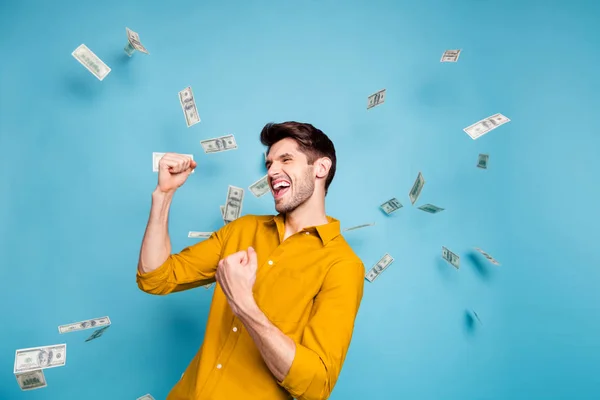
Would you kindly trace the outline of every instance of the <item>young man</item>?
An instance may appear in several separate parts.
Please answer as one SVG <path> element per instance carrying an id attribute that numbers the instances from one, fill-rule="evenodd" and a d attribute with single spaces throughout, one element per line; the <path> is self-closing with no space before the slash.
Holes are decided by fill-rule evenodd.
<path id="1" fill-rule="evenodd" d="M 150 294 L 163 295 L 216 282 L 203 344 L 180 380 L 171 391 L 167 400 L 277 400 L 282 399 L 314 400 L 327 399 L 335 386 L 350 344 L 356 315 L 362 299 L 365 271 L 364 265 L 341 236 L 339 221 L 325 214 L 325 196 L 335 173 L 336 157 L 333 142 L 320 130 L 306 123 L 287 122 L 266 125 L 260 134 L 261 142 L 269 148 L 266 166 L 278 216 L 245 215 L 222 227 L 208 239 L 172 255 L 168 229 L 168 213 L 176 189 L 182 185 L 197 163 L 183 155 L 168 153 L 159 161 L 158 185 L 153 193 L 150 217 L 141 248 L 137 277 L 138 288 Z"/>

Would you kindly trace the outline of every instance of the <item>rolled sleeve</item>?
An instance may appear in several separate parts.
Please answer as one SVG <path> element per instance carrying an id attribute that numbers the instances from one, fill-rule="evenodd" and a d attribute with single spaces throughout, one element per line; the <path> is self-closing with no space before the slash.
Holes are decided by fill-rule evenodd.
<path id="1" fill-rule="evenodd" d="M 309 321 L 304 330 L 301 343 L 296 343 L 296 353 L 290 369 L 283 381 L 278 383 L 298 400 L 323 400 L 329 397 L 337 381 L 351 341 L 355 321 L 363 294 L 365 270 L 364 265 L 359 262 L 338 263 L 332 267 L 325 278 L 321 291 L 316 295 Z"/>

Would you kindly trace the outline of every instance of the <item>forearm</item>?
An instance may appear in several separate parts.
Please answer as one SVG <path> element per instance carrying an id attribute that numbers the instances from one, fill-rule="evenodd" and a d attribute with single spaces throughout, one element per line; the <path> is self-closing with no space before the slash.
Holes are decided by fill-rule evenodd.
<path id="1" fill-rule="evenodd" d="M 152 202 L 149 220 L 145 232 L 141 247 L 138 265 L 138 269 L 140 273 L 148 273 L 160 267 L 167 259 L 171 252 L 171 244 L 168 232 L 168 221 L 169 211 L 174 192 L 166 193 L 159 191 L 158 188 L 152 194 Z"/>
<path id="2" fill-rule="evenodd" d="M 247 306 L 242 308 L 238 316 L 246 328 L 261 354 L 264 361 L 269 369 L 279 382 L 283 381 L 290 369 L 295 356 L 296 348 L 296 343 L 270 322 L 266 316 L 253 301 Z"/>

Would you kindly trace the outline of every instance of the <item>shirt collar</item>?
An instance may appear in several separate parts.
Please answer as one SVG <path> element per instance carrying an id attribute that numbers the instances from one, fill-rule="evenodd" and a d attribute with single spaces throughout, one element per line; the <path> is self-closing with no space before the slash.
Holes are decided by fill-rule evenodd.
<path id="1" fill-rule="evenodd" d="M 324 246 L 328 244 L 332 240 L 341 234 L 340 229 L 340 222 L 336 219 L 329 216 L 326 216 L 328 223 L 323 225 L 307 227 L 303 230 L 310 232 L 317 232 Z M 280 240 L 282 239 L 285 231 L 284 215 L 280 214 L 275 215 L 265 221 L 265 223 L 274 223 L 277 227 L 279 234 Z"/>

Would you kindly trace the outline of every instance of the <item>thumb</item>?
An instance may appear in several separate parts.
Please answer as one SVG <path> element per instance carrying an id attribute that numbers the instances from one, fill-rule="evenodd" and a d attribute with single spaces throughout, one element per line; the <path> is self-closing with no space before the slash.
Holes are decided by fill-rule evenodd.
<path id="1" fill-rule="evenodd" d="M 249 247 L 248 250 L 249 263 L 254 266 L 257 266 L 258 262 L 257 261 L 257 254 L 253 247 Z"/>

